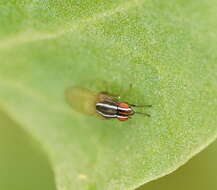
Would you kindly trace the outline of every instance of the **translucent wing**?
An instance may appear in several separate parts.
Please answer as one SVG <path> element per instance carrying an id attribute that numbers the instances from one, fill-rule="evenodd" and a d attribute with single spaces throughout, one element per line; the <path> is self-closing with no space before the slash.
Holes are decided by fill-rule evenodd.
<path id="1" fill-rule="evenodd" d="M 65 94 L 67 102 L 68 102 L 75 111 L 88 115 L 96 116 L 98 115 L 96 112 L 96 102 L 98 98 L 98 94 L 91 91 L 87 89 L 79 87 L 70 87 L 65 90 Z"/>

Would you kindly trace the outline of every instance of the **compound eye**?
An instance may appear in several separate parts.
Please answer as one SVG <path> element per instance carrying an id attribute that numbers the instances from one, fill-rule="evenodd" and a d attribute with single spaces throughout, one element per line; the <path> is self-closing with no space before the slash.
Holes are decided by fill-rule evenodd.
<path id="1" fill-rule="evenodd" d="M 125 121 L 128 120 L 128 117 L 124 116 L 118 116 L 117 119 L 121 121 Z"/>
<path id="2" fill-rule="evenodd" d="M 122 102 L 120 103 L 119 103 L 118 107 L 123 108 L 129 108 L 129 105 L 126 103 Z"/>

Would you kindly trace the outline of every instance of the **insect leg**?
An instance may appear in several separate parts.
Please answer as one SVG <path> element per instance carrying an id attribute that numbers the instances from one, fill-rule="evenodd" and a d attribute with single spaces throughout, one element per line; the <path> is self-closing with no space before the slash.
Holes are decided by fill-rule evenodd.
<path id="1" fill-rule="evenodd" d="M 142 114 L 148 117 L 151 117 L 151 115 L 146 113 L 140 112 L 134 112 L 137 114 Z"/>
<path id="2" fill-rule="evenodd" d="M 135 107 L 152 107 L 152 105 L 141 105 L 129 104 L 130 106 Z"/>
<path id="3" fill-rule="evenodd" d="M 116 99 L 120 99 L 121 98 L 120 95 L 107 93 L 108 92 L 102 92 L 100 93 L 105 94 L 112 97 Z"/>

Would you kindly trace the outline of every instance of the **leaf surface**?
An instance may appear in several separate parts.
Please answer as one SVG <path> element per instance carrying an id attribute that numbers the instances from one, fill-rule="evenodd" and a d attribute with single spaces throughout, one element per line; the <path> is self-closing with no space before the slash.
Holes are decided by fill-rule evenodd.
<path id="1" fill-rule="evenodd" d="M 1 62 L 0 73 L 0 107 L 28 133 L 36 139 L 48 156 L 53 168 L 58 190 L 74 190 L 82 189 L 95 190 L 133 189 L 142 184 L 171 172 L 180 166 L 215 139 L 217 135 L 217 86 L 217 25 L 216 21 L 217 11 L 217 2 L 213 0 L 208 1 L 204 0 L 193 1 L 181 0 L 132 0 L 126 1 L 122 0 L 102 1 L 93 0 L 75 1 L 39 1 L 25 0 L 21 1 L 3 0 L 0 4 L 0 58 Z M 129 122 L 121 122 L 117 120 L 102 120 L 74 111 L 66 101 L 64 93 L 69 86 L 77 86 L 88 89 L 94 93 L 105 91 L 122 96 L 122 100 L 135 104 L 152 104 L 153 108 L 141 110 L 151 114 L 151 119 L 136 114 Z"/>

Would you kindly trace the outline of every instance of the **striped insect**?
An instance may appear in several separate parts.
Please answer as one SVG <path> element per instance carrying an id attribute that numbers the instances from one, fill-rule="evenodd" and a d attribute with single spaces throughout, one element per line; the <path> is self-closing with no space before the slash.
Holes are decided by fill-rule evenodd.
<path id="1" fill-rule="evenodd" d="M 112 95 L 105 92 L 97 93 L 92 92 L 86 89 L 78 87 L 71 87 L 66 90 L 66 94 L 67 102 L 71 105 L 73 109 L 79 112 L 83 113 L 87 115 L 97 116 L 106 119 L 116 118 L 121 121 L 125 121 L 132 117 L 135 114 L 142 114 L 146 116 L 150 117 L 150 115 L 146 113 L 138 112 L 134 111 L 133 107 L 151 107 L 151 105 L 139 105 L 129 104 L 125 102 L 120 102 L 117 96 Z"/>
<path id="2" fill-rule="evenodd" d="M 96 105 L 96 112 L 102 116 L 103 117 L 108 119 L 112 118 L 116 118 L 121 121 L 125 121 L 127 120 L 136 113 L 138 114 L 143 114 L 149 117 L 150 117 L 150 115 L 146 113 L 136 112 L 134 110 L 132 107 L 151 107 L 151 105 L 139 105 L 129 104 L 125 102 L 119 102 L 117 98 L 114 97 L 114 96 L 104 92 L 103 92 L 99 94 L 98 102 L 97 100 Z"/>

